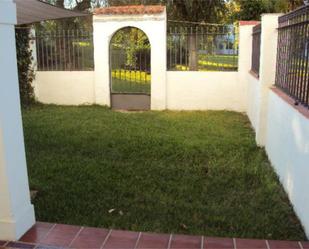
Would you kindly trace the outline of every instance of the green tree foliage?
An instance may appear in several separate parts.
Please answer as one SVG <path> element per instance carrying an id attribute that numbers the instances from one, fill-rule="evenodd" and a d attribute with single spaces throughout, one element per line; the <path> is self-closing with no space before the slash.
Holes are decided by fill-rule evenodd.
<path id="1" fill-rule="evenodd" d="M 30 37 L 29 30 L 25 25 L 16 29 L 16 40 L 17 56 L 18 72 L 19 82 L 20 98 L 22 106 L 28 106 L 35 102 L 34 94 L 34 90 L 32 86 L 32 83 L 34 79 L 34 71 L 32 67 L 32 52 L 29 47 Z"/>
<path id="2" fill-rule="evenodd" d="M 167 6 L 168 19 L 176 19 L 181 21 L 206 22 L 220 22 L 226 10 L 226 0 L 107 0 L 107 4 L 110 6 L 131 5 L 148 4 L 146 5 L 157 4 L 163 4 Z"/>
<path id="3" fill-rule="evenodd" d="M 285 13 L 293 10 L 298 7 L 303 5 L 303 0 L 247 0 L 230 0 L 227 4 L 230 10 L 230 20 L 260 20 L 261 14 L 266 13 Z"/>
<path id="4" fill-rule="evenodd" d="M 148 39 L 144 32 L 136 28 L 130 27 L 119 30 L 119 31 L 116 32 L 111 41 L 111 49 L 122 50 L 124 50 L 126 54 L 126 66 L 132 67 L 136 67 L 136 64 L 137 60 L 136 55 L 138 51 L 148 49 L 150 48 L 150 44 Z"/>

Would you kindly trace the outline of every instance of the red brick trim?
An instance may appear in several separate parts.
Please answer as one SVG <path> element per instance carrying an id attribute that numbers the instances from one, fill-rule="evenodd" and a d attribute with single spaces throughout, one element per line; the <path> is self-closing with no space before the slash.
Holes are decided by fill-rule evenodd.
<path id="1" fill-rule="evenodd" d="M 304 116 L 309 119 L 309 109 L 307 108 L 301 104 L 297 104 L 297 102 L 291 97 L 285 93 L 280 89 L 276 87 L 271 87 L 271 90 L 283 100 L 286 102 L 295 109 L 299 112 Z"/>
<path id="2" fill-rule="evenodd" d="M 97 15 L 121 15 L 125 14 L 127 15 L 131 15 L 138 14 L 136 15 L 149 14 L 156 14 L 164 12 L 165 6 L 157 5 L 146 5 L 148 6 L 140 5 L 130 5 L 128 6 L 117 6 L 102 8 L 98 8 L 94 10 L 94 14 Z"/>
<path id="3" fill-rule="evenodd" d="M 241 26 L 252 25 L 256 25 L 260 24 L 260 21 L 239 21 L 239 25 Z"/>
<path id="4" fill-rule="evenodd" d="M 259 75 L 255 72 L 251 70 L 249 72 L 250 76 L 251 75 L 258 80 L 259 80 Z"/>

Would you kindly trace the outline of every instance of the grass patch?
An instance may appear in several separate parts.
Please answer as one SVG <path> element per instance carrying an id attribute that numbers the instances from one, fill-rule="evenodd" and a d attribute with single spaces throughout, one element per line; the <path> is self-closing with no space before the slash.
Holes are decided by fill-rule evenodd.
<path id="1" fill-rule="evenodd" d="M 237 71 L 238 67 L 238 56 L 236 55 L 206 55 L 200 54 L 199 56 L 198 67 L 198 71 Z M 189 70 L 189 67 L 185 65 L 177 64 L 174 69 L 181 71 L 185 71 Z"/>
<path id="2" fill-rule="evenodd" d="M 112 92 L 115 93 L 143 93 L 150 94 L 151 88 L 151 75 L 145 72 L 139 71 L 117 70 L 113 70 L 112 73 Z"/>
<path id="3" fill-rule="evenodd" d="M 99 106 L 81 107 L 36 106 L 28 110 L 23 110 L 24 130 L 31 188 L 39 191 L 34 202 L 38 220 L 44 221 L 142 231 L 166 232 L 220 236 L 302 240 L 306 237 L 279 182 L 268 161 L 264 151 L 256 146 L 253 133 L 245 115 L 231 112 L 167 112 L 121 113 L 115 112 Z"/>

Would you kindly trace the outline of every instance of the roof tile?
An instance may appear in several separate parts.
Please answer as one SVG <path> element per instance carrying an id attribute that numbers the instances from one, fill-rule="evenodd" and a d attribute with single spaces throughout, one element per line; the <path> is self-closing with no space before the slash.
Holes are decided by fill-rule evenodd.
<path id="1" fill-rule="evenodd" d="M 103 8 L 99 8 L 95 9 L 94 14 L 97 15 L 121 15 L 125 14 L 128 15 L 141 14 L 139 15 L 146 14 L 156 14 L 161 13 L 163 12 L 165 7 L 160 5 L 146 5 L 148 6 L 140 5 L 131 5 L 129 6 L 116 6 Z"/>

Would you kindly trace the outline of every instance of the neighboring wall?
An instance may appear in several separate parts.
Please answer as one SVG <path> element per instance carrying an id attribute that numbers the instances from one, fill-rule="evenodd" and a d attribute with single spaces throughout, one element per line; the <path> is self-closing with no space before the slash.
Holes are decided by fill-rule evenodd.
<path id="1" fill-rule="evenodd" d="M 247 106 L 247 74 L 251 66 L 251 58 L 247 55 L 251 55 L 252 31 L 252 27 L 258 22 L 240 22 L 239 33 L 239 47 L 238 72 L 200 72 L 186 71 L 182 72 L 176 71 L 171 71 L 167 72 L 167 109 L 176 110 L 228 110 L 240 112 L 246 112 Z"/>
<path id="2" fill-rule="evenodd" d="M 94 104 L 95 102 L 94 75 L 94 71 L 44 71 L 46 72 L 37 71 L 34 86 L 36 99 L 40 102 L 48 104 L 69 105 L 75 105 Z"/>
<path id="3" fill-rule="evenodd" d="M 309 173 L 309 110 L 304 110 L 305 108 L 294 106 L 294 102 L 281 91 L 276 89 L 269 91 L 268 108 L 267 137 L 266 150 L 270 160 L 280 178 L 281 181 L 306 231 L 307 236 L 309 237 L 309 196 L 308 192 L 309 188 L 309 183 L 308 179 Z M 300 109 L 304 111 L 304 114 L 300 113 Z"/>
<path id="4" fill-rule="evenodd" d="M 247 106 L 247 114 L 252 125 L 255 130 L 257 129 L 258 121 L 259 115 L 258 117 L 259 111 L 259 100 L 260 96 L 259 87 L 259 79 L 250 73 L 247 72 L 247 82 L 248 86 L 247 87 L 247 99 L 248 97 Z"/>
<path id="5" fill-rule="evenodd" d="M 251 51 L 251 38 L 252 23 L 240 23 L 239 71 L 235 72 L 218 72 L 170 71 L 159 72 L 164 75 L 160 78 L 160 85 L 157 79 L 158 77 L 156 70 L 152 70 L 152 91 L 151 93 L 152 109 L 191 110 L 229 110 L 241 112 L 245 112 L 247 104 L 247 83 L 244 77 L 250 68 L 250 57 L 248 60 L 248 55 Z M 108 68 L 103 70 L 99 70 L 98 63 L 104 64 L 108 65 L 108 61 L 103 63 L 101 60 L 95 64 L 96 72 L 56 71 L 37 71 L 34 86 L 37 100 L 43 103 L 65 105 L 100 104 L 105 104 L 109 105 L 110 101 L 109 97 L 110 93 Z M 163 59 L 161 64 L 159 57 L 151 58 L 157 60 L 156 64 L 165 65 L 166 56 L 159 56 Z M 147 31 L 149 23 L 140 21 L 140 27 Z M 96 26 L 102 26 L 106 20 L 102 20 L 98 18 Z M 121 22 L 116 28 L 113 26 L 113 30 L 129 24 L 126 22 Z M 96 46 L 97 42 L 95 45 L 95 53 L 103 54 Z M 148 32 L 150 39 L 152 33 Z M 151 45 L 155 45 L 154 39 Z M 108 23 L 113 23 L 111 19 Z M 97 30 L 96 34 L 101 33 Z M 154 51 L 163 49 L 159 48 Z"/>
<path id="6" fill-rule="evenodd" d="M 278 15 L 262 15 L 261 53 L 260 64 L 260 74 L 259 78 L 249 71 L 246 75 L 247 85 L 247 95 L 248 99 L 247 106 L 247 114 L 256 133 L 256 140 L 258 145 L 265 147 L 268 157 L 274 168 L 294 207 L 296 213 L 300 219 L 309 238 L 309 196 L 306 190 L 309 189 L 309 183 L 308 179 L 309 173 L 309 110 L 301 105 L 295 106 L 293 100 L 280 90 L 274 87 L 275 81 L 276 63 Z M 247 55 L 251 57 L 252 53 Z"/>
<path id="7" fill-rule="evenodd" d="M 172 110 L 229 110 L 242 112 L 246 112 L 246 91 L 244 91 L 242 82 L 239 79 L 238 72 L 167 72 L 167 104 L 166 108 Z M 94 72 L 82 71 L 37 71 L 34 84 L 36 99 L 40 102 L 48 104 L 71 105 L 96 104 L 95 91 Z"/>
<path id="8" fill-rule="evenodd" d="M 238 72 L 167 72 L 167 109 L 176 110 L 222 110 L 245 111 L 245 93 L 242 89 L 242 86 L 238 78 Z"/>

